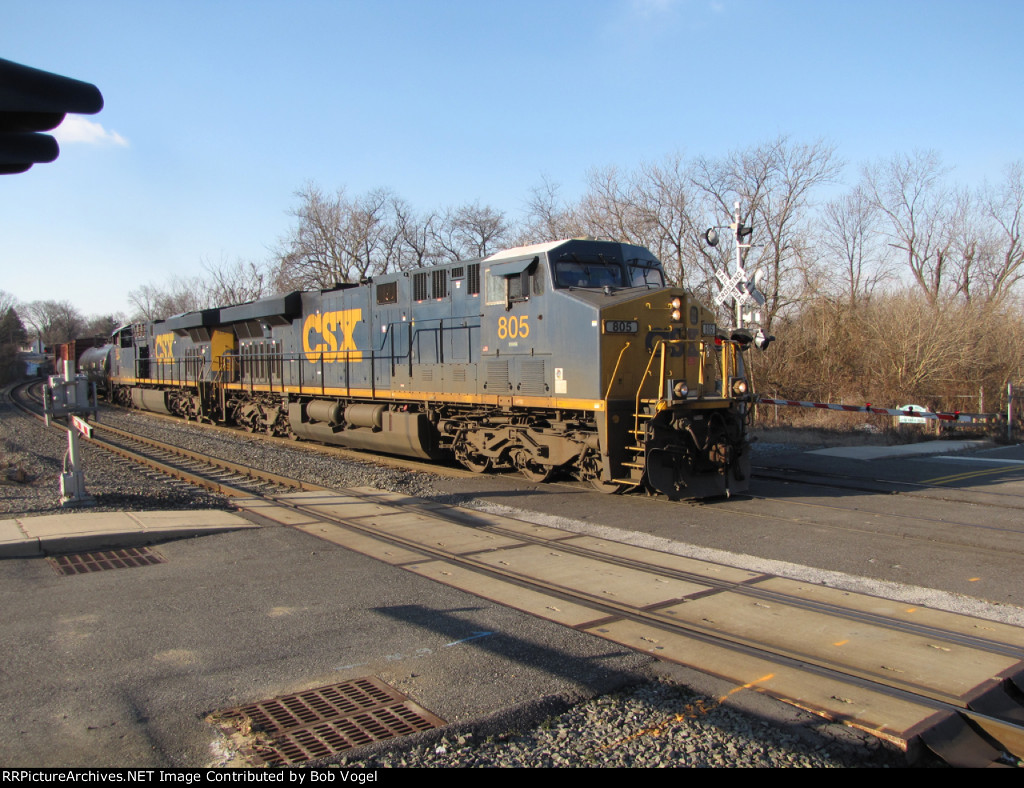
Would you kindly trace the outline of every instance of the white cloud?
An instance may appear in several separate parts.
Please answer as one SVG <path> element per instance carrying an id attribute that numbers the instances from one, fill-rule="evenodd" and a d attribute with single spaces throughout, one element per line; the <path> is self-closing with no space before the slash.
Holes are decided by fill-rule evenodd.
<path id="1" fill-rule="evenodd" d="M 116 132 L 106 130 L 101 124 L 90 121 L 78 115 L 69 114 L 53 134 L 60 144 L 73 143 L 81 143 L 99 145 L 110 144 L 125 147 L 129 145 L 128 141 Z"/>

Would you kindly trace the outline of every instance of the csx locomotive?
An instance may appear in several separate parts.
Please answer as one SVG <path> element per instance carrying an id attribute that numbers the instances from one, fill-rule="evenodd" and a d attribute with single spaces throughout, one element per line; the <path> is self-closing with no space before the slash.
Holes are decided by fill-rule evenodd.
<path id="1" fill-rule="evenodd" d="M 743 365 L 750 336 L 718 330 L 714 314 L 681 288 L 666 287 L 661 263 L 644 247 L 590 239 L 575 239 L 514 248 L 483 258 L 394 273 L 321 291 L 295 292 L 240 305 L 185 313 L 166 320 L 126 326 L 114 333 L 111 345 L 87 352 L 81 366 L 102 381 L 112 402 L 192 419 L 241 425 L 247 430 L 422 458 L 452 457 L 474 472 L 513 467 L 535 481 L 566 473 L 607 493 L 642 487 L 675 499 L 717 496 L 747 488 L 751 454 L 747 434 L 752 399 Z"/>

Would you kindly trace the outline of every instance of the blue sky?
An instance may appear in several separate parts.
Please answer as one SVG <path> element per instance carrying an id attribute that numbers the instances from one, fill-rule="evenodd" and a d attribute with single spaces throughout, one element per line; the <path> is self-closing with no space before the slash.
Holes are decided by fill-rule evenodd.
<path id="1" fill-rule="evenodd" d="M 673 154 L 717 156 L 787 134 L 799 141 L 825 140 L 836 147 L 852 183 L 862 162 L 920 149 L 935 149 L 966 185 L 999 178 L 1003 166 L 1023 157 L 1024 122 L 1018 80 L 1023 68 L 1024 1 L 864 0 L 338 0 L 249 1 L 6 0 L 0 32 L 0 57 L 94 83 L 105 97 L 103 112 L 65 123 L 58 160 L 0 180 L 0 288 L 23 300 L 71 300 L 85 315 L 129 310 L 127 292 L 143 284 L 203 273 L 202 261 L 264 260 L 290 225 L 295 191 L 311 180 L 330 192 L 344 185 L 352 195 L 387 186 L 423 211 L 479 201 L 518 216 L 531 189 L 548 177 L 569 200 L 582 194 L 588 168 L 611 165 L 626 169 Z"/>

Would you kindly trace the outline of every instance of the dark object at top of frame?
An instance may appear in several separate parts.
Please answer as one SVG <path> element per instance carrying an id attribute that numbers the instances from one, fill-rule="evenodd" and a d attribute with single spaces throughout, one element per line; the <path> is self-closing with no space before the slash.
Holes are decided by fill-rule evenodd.
<path id="1" fill-rule="evenodd" d="M 59 154 L 59 147 L 53 136 L 38 133 L 56 128 L 68 113 L 83 114 L 95 114 L 103 108 L 103 98 L 97 87 L 91 84 L 0 59 L 0 174 L 14 174 L 27 171 L 33 164 L 53 162 Z"/>

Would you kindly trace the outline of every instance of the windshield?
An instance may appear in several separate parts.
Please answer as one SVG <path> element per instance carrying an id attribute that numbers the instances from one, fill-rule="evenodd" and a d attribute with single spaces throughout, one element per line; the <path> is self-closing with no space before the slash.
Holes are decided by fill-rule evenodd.
<path id="1" fill-rule="evenodd" d="M 555 265 L 555 280 L 558 287 L 602 288 L 608 286 L 621 287 L 625 286 L 623 271 L 621 265 L 613 261 L 607 262 L 557 261 Z"/>
<path id="2" fill-rule="evenodd" d="M 601 260 L 583 261 L 578 259 L 556 261 L 554 265 L 554 275 L 556 286 L 560 288 L 603 288 L 607 287 L 622 288 L 634 287 L 657 288 L 664 287 L 664 278 L 660 266 L 656 260 L 639 258 L 628 261 L 625 266 L 615 260 Z"/>
<path id="3" fill-rule="evenodd" d="M 652 260 L 636 259 L 627 261 L 627 266 L 630 278 L 630 287 L 653 287 L 660 288 L 665 286 L 663 273 L 658 263 Z"/>

